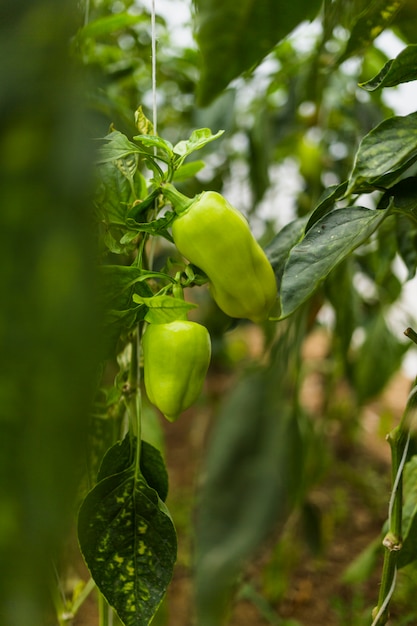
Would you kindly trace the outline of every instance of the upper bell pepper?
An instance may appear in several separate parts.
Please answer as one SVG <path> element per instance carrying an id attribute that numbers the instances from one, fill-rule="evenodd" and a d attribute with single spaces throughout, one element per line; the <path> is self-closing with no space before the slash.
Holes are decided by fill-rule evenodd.
<path id="1" fill-rule="evenodd" d="M 149 324 L 143 335 L 142 344 L 144 362 L 144 381 L 147 394 L 150 402 L 157 406 L 169 421 L 175 421 L 183 411 L 191 406 L 197 399 L 202 389 L 209 364 L 211 355 L 211 346 L 209 334 L 206 328 L 200 324 L 186 320 L 178 320 L 168 323 Z"/>
<path id="2" fill-rule="evenodd" d="M 228 315 L 235 318 L 247 318 L 257 323 L 264 321 L 268 316 L 277 296 L 277 285 L 273 269 L 264 252 L 254 237 L 244 216 L 227 201 L 221 194 L 211 191 L 203 192 L 192 200 L 180 193 L 171 185 L 168 185 L 162 190 L 178 214 L 172 225 L 172 234 L 175 245 L 182 255 L 205 272 L 209 279 L 212 294 L 219 307 Z"/>

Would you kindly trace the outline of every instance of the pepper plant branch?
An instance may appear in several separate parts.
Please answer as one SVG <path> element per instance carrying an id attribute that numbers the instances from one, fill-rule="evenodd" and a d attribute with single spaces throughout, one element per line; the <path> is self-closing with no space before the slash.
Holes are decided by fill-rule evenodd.
<path id="1" fill-rule="evenodd" d="M 410 327 L 403 331 L 405 332 L 403 333 L 415 343 L 417 344 L 417 332 L 413 329 Z"/>
<path id="2" fill-rule="evenodd" d="M 392 492 L 389 505 L 389 529 L 383 540 L 385 550 L 382 577 L 378 602 L 372 614 L 373 619 L 372 626 L 384 626 L 388 619 L 388 606 L 395 587 L 398 554 L 402 547 L 402 521 L 403 499 L 403 472 L 406 461 L 410 439 L 417 408 L 417 385 L 414 385 L 409 395 L 404 413 L 398 426 L 391 431 L 387 437 L 391 449 L 392 465 Z"/>
<path id="3" fill-rule="evenodd" d="M 105 598 L 101 592 L 98 592 L 99 596 L 98 598 L 99 618 L 99 626 L 111 626 L 109 616 L 111 610 Z"/>

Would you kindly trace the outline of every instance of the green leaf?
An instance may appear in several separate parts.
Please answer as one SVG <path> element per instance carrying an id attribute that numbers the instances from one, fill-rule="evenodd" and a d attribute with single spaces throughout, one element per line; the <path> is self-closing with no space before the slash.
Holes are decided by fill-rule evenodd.
<path id="1" fill-rule="evenodd" d="M 246 0 L 240 3 L 233 0 L 194 0 L 196 11 L 195 21 L 197 42 L 201 53 L 202 61 L 201 77 L 198 94 L 200 104 L 206 105 L 222 92 L 231 81 L 260 62 L 282 38 L 289 34 L 298 24 L 305 20 L 314 18 L 321 4 L 321 0 L 294 0 L 290 3 L 280 0 Z"/>
<path id="2" fill-rule="evenodd" d="M 148 442 L 143 440 L 142 439 L 141 447 L 142 445 L 141 452 L 140 463 L 141 471 L 148 485 L 153 488 L 157 492 L 160 499 L 161 499 L 164 503 L 168 495 L 168 473 L 162 456 L 159 450 Z"/>
<path id="3" fill-rule="evenodd" d="M 129 434 L 122 440 L 116 443 L 108 449 L 101 463 L 97 477 L 97 482 L 115 474 L 119 474 L 133 466 L 135 459 L 135 449 Z"/>
<path id="4" fill-rule="evenodd" d="M 125 626 L 147 626 L 155 614 L 171 579 L 176 556 L 177 543 L 174 526 L 166 508 L 155 490 L 148 486 L 142 476 L 135 477 L 134 467 L 120 473 L 108 476 L 99 482 L 87 495 L 80 509 L 78 524 L 79 543 L 87 565 L 96 584 L 109 603 L 116 611 Z"/>
<path id="5" fill-rule="evenodd" d="M 402 259 L 407 267 L 409 280 L 415 276 L 417 268 L 417 225 L 413 224 L 403 215 L 396 215 L 396 228 L 397 250 Z"/>
<path id="6" fill-rule="evenodd" d="M 303 238 L 307 219 L 307 217 L 302 217 L 291 222 L 281 229 L 278 233 L 265 249 L 265 252 L 273 268 L 279 283 L 280 282 L 283 274 L 285 264 L 292 248 Z"/>
<path id="7" fill-rule="evenodd" d="M 327 298 L 334 310 L 335 318 L 334 337 L 333 339 L 335 346 L 340 352 L 345 369 L 348 370 L 349 356 L 349 352 L 352 336 L 355 329 L 359 324 L 358 315 L 360 308 L 359 297 L 357 292 L 354 287 L 354 275 L 355 269 L 352 263 L 352 259 L 348 257 L 332 270 L 325 283 L 325 293 Z"/>
<path id="8" fill-rule="evenodd" d="M 100 272 L 100 286 L 105 308 L 110 308 L 122 310 L 128 308 L 131 302 L 134 286 L 137 282 L 142 282 L 153 276 L 155 272 L 148 272 L 137 267 L 133 266 L 111 265 L 104 265 L 99 268 Z"/>
<path id="9" fill-rule="evenodd" d="M 353 55 L 363 52 L 386 27 L 391 23 L 395 16 L 404 4 L 406 0 L 373 0 L 363 12 L 358 17 L 351 30 L 350 36 L 344 52 L 338 61 L 339 65 Z"/>
<path id="10" fill-rule="evenodd" d="M 356 391 L 360 404 L 376 396 L 386 385 L 393 374 L 399 370 L 404 354 L 409 347 L 408 343 L 400 343 L 397 338 L 388 328 L 382 311 L 379 312 L 370 320 L 366 328 L 366 335 L 365 340 L 356 357 L 353 373 Z"/>
<path id="11" fill-rule="evenodd" d="M 374 571 L 382 552 L 382 543 L 380 537 L 377 537 L 357 556 L 354 559 L 344 572 L 341 579 L 344 585 L 357 585 L 365 583 L 369 580 Z"/>
<path id="12" fill-rule="evenodd" d="M 385 120 L 366 135 L 360 143 L 355 159 L 353 170 L 350 177 L 347 193 L 369 192 L 377 188 L 390 187 L 408 167 L 417 160 L 417 113 L 413 113 L 406 116 L 396 116 Z"/>
<path id="13" fill-rule="evenodd" d="M 102 140 L 106 141 L 99 151 L 99 158 L 97 162 L 99 163 L 113 162 L 132 155 L 133 154 L 139 154 L 144 152 L 140 148 L 128 140 L 128 139 L 125 135 L 118 131 L 113 131 Z"/>
<path id="14" fill-rule="evenodd" d="M 304 302 L 310 297 L 335 266 L 350 254 L 353 250 L 366 241 L 379 225 L 388 215 L 388 211 L 379 211 L 356 207 L 351 207 L 343 209 L 338 209 L 326 215 L 315 224 L 308 232 L 302 241 L 292 249 L 284 269 L 280 290 L 281 306 L 281 318 L 286 317 L 292 313 Z"/>
<path id="15" fill-rule="evenodd" d="M 394 209 L 408 217 L 413 221 L 417 223 L 417 177 L 413 176 L 404 179 L 389 189 L 382 197 L 377 208 L 386 208 L 391 202 Z"/>
<path id="16" fill-rule="evenodd" d="M 149 209 L 156 204 L 156 200 L 159 196 L 160 192 L 159 188 L 155 188 L 152 192 L 142 199 L 134 201 L 127 213 L 127 218 L 136 220 L 139 215 Z"/>
<path id="17" fill-rule="evenodd" d="M 180 319 L 184 319 L 188 311 L 197 307 L 197 305 L 175 297 L 162 295 L 160 296 L 144 297 L 134 294 L 133 297 L 133 301 L 147 306 L 149 310 L 145 316 L 145 320 L 150 323 L 166 323 Z"/>
<path id="18" fill-rule="evenodd" d="M 417 177 L 409 177 L 402 180 L 387 191 L 380 200 L 378 207 L 384 208 L 391 202 L 396 213 L 395 218 L 396 250 L 403 260 L 408 270 L 408 278 L 411 279 L 415 275 L 417 264 Z"/>
<path id="19" fill-rule="evenodd" d="M 378 75 L 364 83 L 360 84 L 361 87 L 369 91 L 373 91 L 379 88 L 388 87 L 392 87 L 407 82 L 412 81 L 417 79 L 417 44 L 408 45 L 395 59 L 388 61 Z"/>
<path id="20" fill-rule="evenodd" d="M 146 135 L 138 135 L 132 138 L 147 147 L 159 149 L 167 155 L 167 157 L 171 158 L 173 153 L 173 146 L 169 141 L 162 138 L 158 136 Z"/>
<path id="21" fill-rule="evenodd" d="M 225 131 L 221 130 L 213 135 L 211 130 L 208 128 L 202 128 L 193 131 L 189 139 L 187 140 L 181 141 L 174 146 L 173 150 L 175 155 L 182 158 L 178 159 L 181 164 L 185 158 L 193 152 L 202 148 L 222 135 Z"/>
<path id="22" fill-rule="evenodd" d="M 196 538 L 196 590 L 198 622 L 201 626 L 217 626 L 223 622 L 234 583 L 244 562 L 277 524 L 283 523 L 302 488 L 303 460 L 305 451 L 300 433 L 300 416 L 295 412 L 294 373 L 299 371 L 298 362 L 299 339 L 303 332 L 303 325 L 298 319 L 291 323 L 275 347 L 273 364 L 268 368 L 256 368 L 242 377 L 221 407 L 215 421 L 208 448 L 204 470 L 204 476 L 197 513 Z"/>
<path id="23" fill-rule="evenodd" d="M 105 340 L 102 347 L 105 358 L 112 356 L 118 340 L 121 333 L 129 330 L 138 319 L 139 307 L 132 305 L 132 294 L 138 292 L 144 297 L 152 295 L 152 291 L 144 281 L 152 277 L 152 273 L 145 272 L 133 266 L 106 265 L 100 267 L 99 282 L 101 302 L 105 314 L 103 322 Z"/>
<path id="24" fill-rule="evenodd" d="M 148 119 L 143 111 L 143 107 L 139 106 L 135 112 L 135 124 L 137 129 L 141 135 L 154 135 L 154 128 L 152 122 Z"/>
<path id="25" fill-rule="evenodd" d="M 196 160 L 182 165 L 175 171 L 173 181 L 181 181 L 194 176 L 205 167 L 205 162 L 201 160 Z"/>
<path id="26" fill-rule="evenodd" d="M 163 217 L 147 222 L 138 222 L 132 218 L 128 217 L 126 221 L 128 226 L 132 227 L 136 235 L 140 232 L 146 232 L 152 235 L 159 235 L 164 237 L 170 241 L 173 241 L 171 235 L 168 230 L 176 216 L 175 211 L 167 211 Z M 123 237 L 120 241 L 123 242 Z"/>
<path id="27" fill-rule="evenodd" d="M 138 23 L 139 22 L 144 20 L 143 15 L 134 15 L 126 13 L 118 13 L 118 14 L 102 17 L 89 23 L 79 30 L 77 34 L 77 38 L 82 39 L 92 38 L 96 39 L 100 37 L 105 36 L 118 30 L 123 30 Z"/>
<path id="28" fill-rule="evenodd" d="M 162 501 L 165 501 L 168 494 L 168 474 L 161 453 L 153 446 L 149 443 L 142 440 L 141 442 L 140 465 L 142 474 L 148 485 L 156 490 Z M 121 473 L 126 470 L 132 467 L 135 460 L 135 456 L 136 438 L 131 438 L 129 434 L 122 440 L 116 443 L 107 451 L 102 461 L 97 478 L 97 483 L 112 475 Z"/>
<path id="29" fill-rule="evenodd" d="M 125 227 L 130 208 L 136 206 L 139 200 L 147 197 L 147 183 L 138 168 L 139 158 L 137 152 L 133 153 L 124 145 L 126 138 L 120 134 L 113 133 L 108 137 L 112 138 L 100 150 L 101 159 L 97 168 L 97 174 L 98 184 L 95 199 L 95 203 L 99 219 L 108 229 L 104 237 L 107 246 L 112 252 L 121 253 L 125 251 L 125 247 L 120 244 L 120 239 L 124 233 L 120 232 L 119 227 Z"/>
<path id="30" fill-rule="evenodd" d="M 336 201 L 343 197 L 347 188 L 347 181 L 346 181 L 338 185 L 334 185 L 329 187 L 324 191 L 310 217 L 306 226 L 305 231 L 307 233 L 317 221 L 334 209 Z"/>

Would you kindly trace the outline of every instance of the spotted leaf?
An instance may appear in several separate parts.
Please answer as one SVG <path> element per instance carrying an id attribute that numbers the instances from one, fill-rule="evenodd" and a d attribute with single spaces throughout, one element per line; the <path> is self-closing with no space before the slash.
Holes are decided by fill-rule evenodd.
<path id="1" fill-rule="evenodd" d="M 171 578 L 176 556 L 176 533 L 168 511 L 155 490 L 150 487 L 142 476 L 136 477 L 133 467 L 122 472 L 103 478 L 87 495 L 80 509 L 78 528 L 79 542 L 87 565 L 100 591 L 115 610 L 125 626 L 147 626 L 152 619 L 164 595 Z"/>

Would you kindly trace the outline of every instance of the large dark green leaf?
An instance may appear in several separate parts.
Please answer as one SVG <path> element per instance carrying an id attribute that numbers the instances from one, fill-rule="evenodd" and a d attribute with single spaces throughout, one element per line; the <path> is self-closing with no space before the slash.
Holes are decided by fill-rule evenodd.
<path id="1" fill-rule="evenodd" d="M 417 113 L 413 113 L 406 116 L 395 116 L 385 120 L 371 131 L 362 139 L 357 152 L 353 169 L 350 178 L 347 193 L 353 193 L 366 192 L 383 187 L 387 188 L 394 184 L 401 174 L 417 160 Z"/>
<path id="2" fill-rule="evenodd" d="M 243 563 L 259 545 L 274 525 L 283 521 L 300 493 L 304 454 L 304 449 L 299 429 L 299 418 L 295 407 L 293 390 L 298 370 L 298 345 L 303 326 L 299 319 L 284 332 L 276 350 L 273 364 L 270 368 L 253 370 L 243 377 L 223 404 L 217 417 L 208 450 L 198 510 L 196 534 L 196 586 L 199 621 L 200 626 L 217 626 L 222 623 L 233 584 Z"/>
<path id="3" fill-rule="evenodd" d="M 350 254 L 353 250 L 366 241 L 382 221 L 388 216 L 388 211 L 379 211 L 356 207 L 351 207 L 344 209 L 338 209 L 326 215 L 313 225 L 302 241 L 295 246 L 291 251 L 284 269 L 280 290 L 281 308 L 281 317 L 286 317 L 295 311 L 314 292 L 335 266 Z"/>
<path id="4" fill-rule="evenodd" d="M 197 40 L 202 56 L 202 71 L 199 92 L 200 104 L 207 104 L 223 91 L 230 81 L 249 70 L 266 56 L 277 43 L 303 21 L 314 17 L 321 4 L 321 0 L 295 0 L 290 3 L 280 0 L 243 0 L 239 2 L 232 0 L 194 0 L 196 11 L 196 20 Z"/>
<path id="5" fill-rule="evenodd" d="M 409 220 L 404 215 L 396 216 L 396 233 L 398 252 L 407 267 L 408 273 L 408 279 L 412 279 L 416 273 L 417 267 L 417 225 L 411 224 Z"/>
<path id="6" fill-rule="evenodd" d="M 360 85 L 365 89 L 369 91 L 373 91 L 379 88 L 386 87 L 390 87 L 417 79 L 417 44 L 413 44 L 406 47 L 395 59 L 390 59 L 376 77 Z"/>
<path id="7" fill-rule="evenodd" d="M 352 264 L 352 259 L 348 257 L 340 265 L 336 266 L 330 274 L 325 284 L 325 292 L 328 299 L 334 310 L 335 316 L 335 321 L 334 336 L 333 340 L 336 347 L 340 351 L 346 370 L 348 367 L 348 353 L 353 333 L 358 323 L 358 316 L 359 306 L 358 295 L 353 285 L 354 271 Z"/>
<path id="8" fill-rule="evenodd" d="M 149 486 L 142 476 L 136 476 L 133 466 L 125 471 L 105 477 L 89 492 L 80 509 L 78 531 L 80 546 L 94 581 L 111 606 L 115 609 L 125 626 L 148 626 L 157 610 L 171 579 L 176 556 L 176 533 L 171 519 L 165 506 L 154 489 Z"/>
<path id="9" fill-rule="evenodd" d="M 365 340 L 357 355 L 354 371 L 355 390 L 361 403 L 377 395 L 385 386 L 393 374 L 399 370 L 404 353 L 409 347 L 407 343 L 400 343 L 395 335 L 388 329 L 383 312 L 378 312 L 376 316 L 370 320 L 367 327 Z"/>
<path id="10" fill-rule="evenodd" d="M 284 227 L 279 232 L 266 248 L 265 252 L 270 261 L 279 283 L 280 282 L 283 274 L 285 264 L 292 248 L 303 238 L 305 228 L 307 221 L 307 217 L 299 218 L 291 222 Z"/>
<path id="11" fill-rule="evenodd" d="M 340 64 L 352 55 L 363 52 L 374 40 L 392 21 L 398 12 L 405 3 L 406 0 L 372 0 L 364 11 L 359 14 L 351 30 L 350 36 L 343 54 L 339 60 Z"/>

